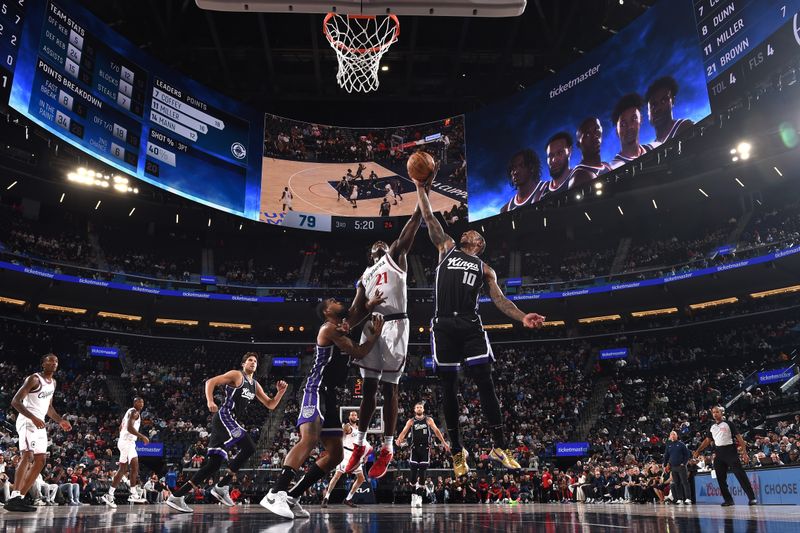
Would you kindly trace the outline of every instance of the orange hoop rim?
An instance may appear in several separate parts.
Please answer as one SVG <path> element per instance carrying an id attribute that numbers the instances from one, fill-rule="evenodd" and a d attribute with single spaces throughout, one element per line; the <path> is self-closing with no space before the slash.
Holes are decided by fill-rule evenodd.
<path id="1" fill-rule="evenodd" d="M 327 24 L 330 19 L 336 16 L 345 16 L 349 19 L 377 19 L 378 15 L 349 14 L 343 15 L 333 12 L 328 12 L 323 21 L 323 33 L 331 45 L 347 53 L 360 54 L 364 55 L 369 54 L 374 54 L 382 51 L 390 46 L 399 39 L 400 31 L 400 25 L 398 17 L 394 14 L 390 13 L 385 16 L 394 22 L 395 27 L 394 36 L 387 42 L 371 48 L 353 48 L 345 46 L 343 43 L 334 40 L 327 30 Z"/>

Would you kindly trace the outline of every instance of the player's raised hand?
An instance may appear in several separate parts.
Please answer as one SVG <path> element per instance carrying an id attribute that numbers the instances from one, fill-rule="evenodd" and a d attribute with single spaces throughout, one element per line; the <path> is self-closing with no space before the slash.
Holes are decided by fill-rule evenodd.
<path id="1" fill-rule="evenodd" d="M 527 313 L 523 318 L 522 322 L 524 327 L 533 329 L 536 328 L 540 328 L 545 320 L 545 317 L 536 313 Z"/>
<path id="2" fill-rule="evenodd" d="M 285 381 L 278 381 L 276 384 L 276 389 L 280 392 L 284 391 L 287 389 L 288 385 Z"/>
<path id="3" fill-rule="evenodd" d="M 64 419 L 62 419 L 59 423 L 59 425 L 63 430 L 68 432 L 72 430 L 72 426 L 70 422 Z"/>
<path id="4" fill-rule="evenodd" d="M 343 319 L 341 323 L 335 327 L 337 332 L 343 335 L 347 335 L 350 331 L 350 327 L 349 323 L 347 319 Z"/>
<path id="5" fill-rule="evenodd" d="M 379 289 L 376 289 L 374 295 L 370 298 L 366 304 L 367 310 L 371 312 L 375 307 L 384 303 L 387 299 Z"/>
<path id="6" fill-rule="evenodd" d="M 212 402 L 208 402 L 207 406 L 210 412 L 213 413 L 217 413 L 218 411 L 218 407 L 215 402 L 211 401 Z"/>
<path id="7" fill-rule="evenodd" d="M 382 331 L 384 324 L 384 320 L 383 316 L 377 314 L 372 316 L 372 326 L 375 337 L 376 336 L 380 335 Z"/>

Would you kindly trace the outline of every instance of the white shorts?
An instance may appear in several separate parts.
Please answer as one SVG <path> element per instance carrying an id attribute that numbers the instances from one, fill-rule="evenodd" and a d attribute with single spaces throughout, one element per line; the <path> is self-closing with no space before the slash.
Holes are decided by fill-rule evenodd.
<path id="1" fill-rule="evenodd" d="M 120 440 L 118 443 L 118 448 L 120 452 L 120 457 L 118 461 L 119 464 L 129 464 L 131 460 L 137 458 L 138 456 L 136 449 L 136 441 L 124 441 Z"/>
<path id="2" fill-rule="evenodd" d="M 345 470 L 348 463 L 352 454 L 352 451 L 344 450 L 344 459 L 336 468 L 337 471 L 343 474 L 347 474 Z M 356 475 L 359 474 L 363 474 L 363 460 L 351 473 Z"/>
<path id="3" fill-rule="evenodd" d="M 36 427 L 32 421 L 23 415 L 18 415 L 16 422 L 16 429 L 19 436 L 19 447 L 20 451 L 30 451 L 34 454 L 46 454 L 48 446 L 48 439 L 45 427 L 41 429 Z"/>
<path id="4" fill-rule="evenodd" d="M 394 384 L 398 383 L 405 367 L 410 329 L 409 318 L 386 321 L 380 337 L 366 357 L 360 360 L 354 361 L 355 365 L 360 367 L 360 373 L 363 378 L 376 378 L 381 381 Z M 362 334 L 361 343 L 366 341 L 366 331 L 371 332 L 371 323 L 367 323 Z"/>

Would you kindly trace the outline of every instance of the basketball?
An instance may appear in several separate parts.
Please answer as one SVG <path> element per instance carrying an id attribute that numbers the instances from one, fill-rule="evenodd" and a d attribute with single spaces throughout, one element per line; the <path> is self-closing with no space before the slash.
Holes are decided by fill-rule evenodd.
<path id="1" fill-rule="evenodd" d="M 407 171 L 410 178 L 416 183 L 423 185 L 427 183 L 431 178 L 432 173 L 435 167 L 435 162 L 433 157 L 426 152 L 420 151 L 411 155 L 407 162 Z"/>

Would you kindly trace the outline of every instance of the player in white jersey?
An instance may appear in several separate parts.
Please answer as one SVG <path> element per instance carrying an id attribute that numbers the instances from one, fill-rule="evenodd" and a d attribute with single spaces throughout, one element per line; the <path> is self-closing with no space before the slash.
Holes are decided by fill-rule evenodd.
<path id="1" fill-rule="evenodd" d="M 355 435 L 358 430 L 358 411 L 351 411 L 347 423 L 343 424 L 342 428 L 344 433 L 343 440 L 344 457 L 342 462 L 338 465 L 332 478 L 326 490 L 322 503 L 323 508 L 327 507 L 330 496 L 337 484 L 341 476 L 346 473 L 345 468 L 350 459 L 355 441 Z M 367 451 L 364 455 L 364 459 L 354 470 L 356 477 L 347 496 L 343 502 L 350 507 L 358 507 L 351 501 L 360 486 L 365 480 L 364 472 L 362 467 L 363 463 L 370 452 L 369 446 Z"/>
<path id="2" fill-rule="evenodd" d="M 120 458 L 118 462 L 118 468 L 107 494 L 103 495 L 100 500 L 110 507 L 115 509 L 114 495 L 116 488 L 127 473 L 130 464 L 130 495 L 128 501 L 132 503 L 145 503 L 144 492 L 139 485 L 139 467 L 136 446 L 137 438 L 145 444 L 149 444 L 149 438 L 139 432 L 141 421 L 141 412 L 145 404 L 141 397 L 135 397 L 133 403 L 133 407 L 129 408 L 123 417 L 120 427 L 120 432 L 117 445 L 120 452 Z"/>
<path id="3" fill-rule="evenodd" d="M 384 430 L 383 445 L 376 460 L 368 473 L 369 477 L 380 478 L 385 474 L 394 453 L 394 440 L 398 409 L 398 383 L 405 366 L 410 326 L 407 314 L 407 288 L 406 284 L 407 256 L 421 223 L 421 212 L 417 207 L 391 247 L 381 240 L 373 244 L 369 256 L 374 263 L 365 270 L 358 282 L 356 295 L 348 313 L 350 325 L 356 325 L 369 314 L 365 303 L 376 300 L 380 303 L 371 310 L 383 316 L 384 324 L 381 336 L 366 357 L 356 362 L 364 379 L 364 392 L 359 409 L 359 422 L 351 457 L 345 468 L 346 473 L 352 473 L 361 462 L 366 453 L 366 433 L 376 408 L 378 383 L 383 381 L 384 408 L 383 412 Z M 367 323 L 362 334 L 362 343 L 371 333 L 371 325 Z M 427 182 L 431 184 L 439 168 L 438 163 Z"/>
<path id="4" fill-rule="evenodd" d="M 59 424 L 64 431 L 71 431 L 71 424 L 57 413 L 52 405 L 52 399 L 57 385 L 53 377 L 58 367 L 58 357 L 53 354 L 46 354 L 41 360 L 43 371 L 28 376 L 22 386 L 17 392 L 11 402 L 12 407 L 19 413 L 16 423 L 16 427 L 19 437 L 19 447 L 21 454 L 21 460 L 15 475 L 14 491 L 5 506 L 7 511 L 35 512 L 36 507 L 28 505 L 23 501 L 23 497 L 30 490 L 45 464 L 48 442 L 44 419 L 48 416 Z"/>

